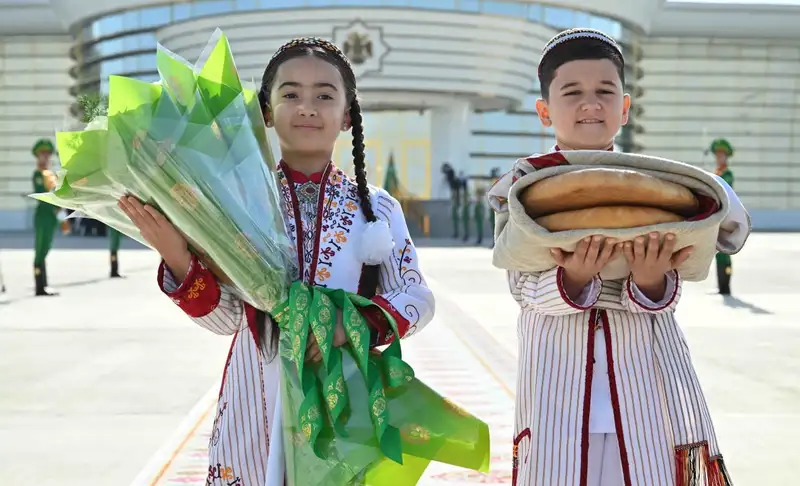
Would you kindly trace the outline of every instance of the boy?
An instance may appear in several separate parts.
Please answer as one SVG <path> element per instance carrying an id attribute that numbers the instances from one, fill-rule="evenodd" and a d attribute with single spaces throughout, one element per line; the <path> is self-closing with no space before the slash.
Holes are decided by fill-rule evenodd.
<path id="1" fill-rule="evenodd" d="M 733 174 L 728 165 L 728 159 L 733 156 L 734 150 L 730 143 L 724 139 L 716 139 L 711 143 L 710 150 L 715 156 L 716 160 L 715 174 L 719 176 L 733 188 L 734 178 Z M 731 293 L 730 286 L 730 282 L 732 274 L 732 265 L 731 256 L 724 253 L 718 252 L 716 256 L 716 269 L 719 294 L 725 296 Z"/>
<path id="2" fill-rule="evenodd" d="M 581 241 L 573 254 L 552 249 L 557 268 L 543 272 L 508 271 L 510 290 L 522 309 L 518 323 L 520 346 L 514 445 L 514 483 L 523 486 L 727 486 L 731 484 L 720 455 L 706 404 L 673 312 L 681 295 L 681 280 L 675 269 L 688 258 L 691 248 L 674 253 L 675 237 L 667 234 L 661 247 L 658 234 L 623 244 L 598 236 Z M 618 44 L 603 33 L 587 29 L 571 29 L 556 36 L 545 46 L 538 71 L 543 96 L 537 103 L 537 112 L 543 125 L 554 128 L 557 144 L 554 150 L 613 150 L 615 134 L 627 122 L 631 99 L 624 92 L 624 61 Z M 524 158 L 489 191 L 490 206 L 499 213 L 497 232 L 502 233 L 507 216 L 507 195 L 513 181 L 536 168 Z M 625 281 L 602 281 L 597 274 L 618 251 L 624 254 L 633 272 Z"/>

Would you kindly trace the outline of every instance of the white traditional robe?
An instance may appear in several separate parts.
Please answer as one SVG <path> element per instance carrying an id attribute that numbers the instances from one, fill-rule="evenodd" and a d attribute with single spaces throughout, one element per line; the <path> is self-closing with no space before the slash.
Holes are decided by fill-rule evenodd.
<path id="1" fill-rule="evenodd" d="M 513 484 L 521 486 L 587 486 L 590 421 L 592 411 L 593 379 L 605 379 L 610 393 L 614 427 L 618 443 L 625 486 L 731 486 L 731 482 L 722 460 L 707 405 L 695 373 L 685 339 L 674 317 L 674 310 L 680 298 L 682 285 L 678 272 L 669 273 L 667 291 L 662 302 L 649 302 L 630 280 L 603 281 L 596 276 L 575 302 L 568 297 L 562 284 L 563 269 L 555 268 L 544 272 L 508 271 L 510 290 L 521 309 L 518 321 L 519 359 L 515 429 L 513 441 L 514 463 Z M 491 208 L 501 213 L 507 210 L 508 189 L 516 178 L 536 169 L 521 159 L 512 171 L 504 175 L 489 192 Z M 603 376 L 594 373 L 595 358 L 604 356 L 609 375 Z M 600 341 L 605 347 L 605 353 L 596 353 L 595 346 Z M 503 230 L 502 218 L 498 218 L 497 234 Z M 597 340 L 596 333 L 603 333 L 603 340 Z"/>
<path id="2" fill-rule="evenodd" d="M 163 263 L 159 270 L 159 283 L 163 291 L 199 325 L 217 334 L 234 335 L 225 368 L 209 450 L 208 486 L 284 486 L 284 467 L 280 425 L 279 358 L 268 362 L 259 348 L 255 323 L 256 310 L 243 302 L 226 286 L 218 284 L 212 273 L 195 258 L 184 281 L 178 284 Z M 358 292 L 362 266 L 359 249 L 366 244 L 361 237 L 367 223 L 361 210 L 355 181 L 331 164 L 321 173 L 308 177 L 282 165 L 279 173 L 286 210 L 285 221 L 295 246 L 302 280 L 313 285 Z M 372 207 L 377 218 L 388 223 L 395 243 L 394 249 L 381 266 L 378 292 L 373 301 L 391 314 L 397 322 L 401 339 L 411 335 L 432 320 L 435 300 L 425 283 L 400 204 L 384 190 L 370 186 Z M 369 312 L 364 315 L 378 334 L 378 344 L 388 344 L 394 337 L 379 312 Z"/>

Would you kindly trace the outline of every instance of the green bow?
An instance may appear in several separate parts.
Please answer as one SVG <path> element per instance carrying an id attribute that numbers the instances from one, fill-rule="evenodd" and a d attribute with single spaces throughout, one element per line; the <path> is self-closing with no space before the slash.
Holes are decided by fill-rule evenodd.
<path id="1" fill-rule="evenodd" d="M 353 293 L 320 287 L 311 287 L 296 281 L 290 288 L 289 299 L 272 311 L 283 333 L 287 333 L 289 339 L 280 341 L 292 343 L 290 349 L 281 349 L 281 353 L 294 363 L 301 381 L 304 398 L 298 410 L 299 423 L 316 456 L 325 459 L 320 435 L 328 424 L 339 436 L 347 437 L 346 427 L 349 400 L 342 369 L 342 348 L 333 346 L 337 309 L 341 309 L 349 347 L 369 390 L 369 409 L 374 431 L 383 455 L 402 465 L 401 435 L 398 429 L 390 425 L 384 383 L 387 388 L 396 388 L 414 380 L 414 370 L 403 361 L 399 342 L 396 338 L 377 358 L 369 348 L 370 331 L 366 321 L 358 309 L 374 305 L 381 309 L 393 332 L 398 336 L 397 324 L 392 316 L 370 300 Z M 310 331 L 314 336 L 321 352 L 325 378 L 320 380 L 315 372 L 305 364 L 307 342 Z"/>

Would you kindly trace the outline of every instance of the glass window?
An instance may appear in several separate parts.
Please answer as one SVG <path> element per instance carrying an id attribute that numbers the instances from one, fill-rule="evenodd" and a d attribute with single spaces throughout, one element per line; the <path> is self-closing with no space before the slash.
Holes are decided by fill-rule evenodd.
<path id="1" fill-rule="evenodd" d="M 544 20 L 546 24 L 559 28 L 565 29 L 573 27 L 575 20 L 573 11 L 561 8 L 553 7 L 545 7 L 544 14 Z"/>
<path id="2" fill-rule="evenodd" d="M 172 6 L 172 21 L 180 21 L 188 19 L 191 17 L 191 4 L 176 4 Z"/>
<path id="3" fill-rule="evenodd" d="M 591 26 L 591 17 L 588 13 L 576 11 L 574 13 L 574 27 L 581 27 L 585 28 Z"/>
<path id="4" fill-rule="evenodd" d="M 498 1 L 485 1 L 482 5 L 482 11 L 485 13 L 510 16 L 525 17 L 526 13 L 526 5 L 514 2 Z"/>
<path id="5" fill-rule="evenodd" d="M 161 7 L 154 7 L 141 10 L 140 15 L 140 25 L 142 28 L 155 27 L 163 25 L 169 22 L 170 18 L 170 6 L 163 6 Z"/>
<path id="6" fill-rule="evenodd" d="M 620 38 L 622 33 L 621 24 L 610 19 L 597 16 L 590 16 L 590 27 L 601 31 L 616 39 Z"/>
<path id="7" fill-rule="evenodd" d="M 231 11 L 231 5 L 229 1 L 223 0 L 206 0 L 197 2 L 192 5 L 192 11 L 193 17 L 198 17 L 203 16 L 214 15 L 229 12 Z"/>
<path id="8" fill-rule="evenodd" d="M 379 0 L 380 5 L 385 6 L 408 6 L 410 0 Z"/>
<path id="9" fill-rule="evenodd" d="M 134 10 L 123 13 L 123 30 L 134 30 L 139 28 L 139 10 Z"/>
<path id="10" fill-rule="evenodd" d="M 480 0 L 458 0 L 458 6 L 459 10 L 471 12 L 480 12 Z"/>
<path id="11" fill-rule="evenodd" d="M 262 8 L 267 9 L 276 9 L 293 8 L 302 6 L 306 3 L 301 0 L 262 0 L 261 3 Z M 327 0 L 324 5 L 329 6 L 334 2 L 331 0 Z M 349 2 L 342 2 L 347 4 L 351 2 Z"/>
<path id="12" fill-rule="evenodd" d="M 530 20 L 541 23 L 544 19 L 543 6 L 534 4 L 533 5 L 529 5 L 527 18 Z"/>
<path id="13" fill-rule="evenodd" d="M 438 10 L 452 10 L 456 8 L 456 0 L 411 0 L 410 3 L 411 6 L 417 8 L 429 9 Z"/>
<path id="14" fill-rule="evenodd" d="M 241 11 L 254 10 L 257 8 L 257 4 L 256 0 L 235 0 L 235 9 Z"/>
<path id="15" fill-rule="evenodd" d="M 96 38 L 112 34 L 123 30 L 123 16 L 120 14 L 103 18 L 93 23 L 93 28 L 92 37 Z"/>

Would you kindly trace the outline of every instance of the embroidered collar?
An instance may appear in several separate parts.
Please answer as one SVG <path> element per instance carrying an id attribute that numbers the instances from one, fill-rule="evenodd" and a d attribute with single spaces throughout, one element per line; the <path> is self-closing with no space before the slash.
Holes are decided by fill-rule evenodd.
<path id="1" fill-rule="evenodd" d="M 327 172 L 328 167 L 321 171 L 308 175 L 291 168 L 281 159 L 280 164 L 281 170 L 286 174 L 291 181 L 295 183 L 302 184 L 308 182 L 312 182 L 316 184 L 321 184 L 323 176 Z M 329 161 L 329 166 L 333 166 L 333 163 Z"/>

